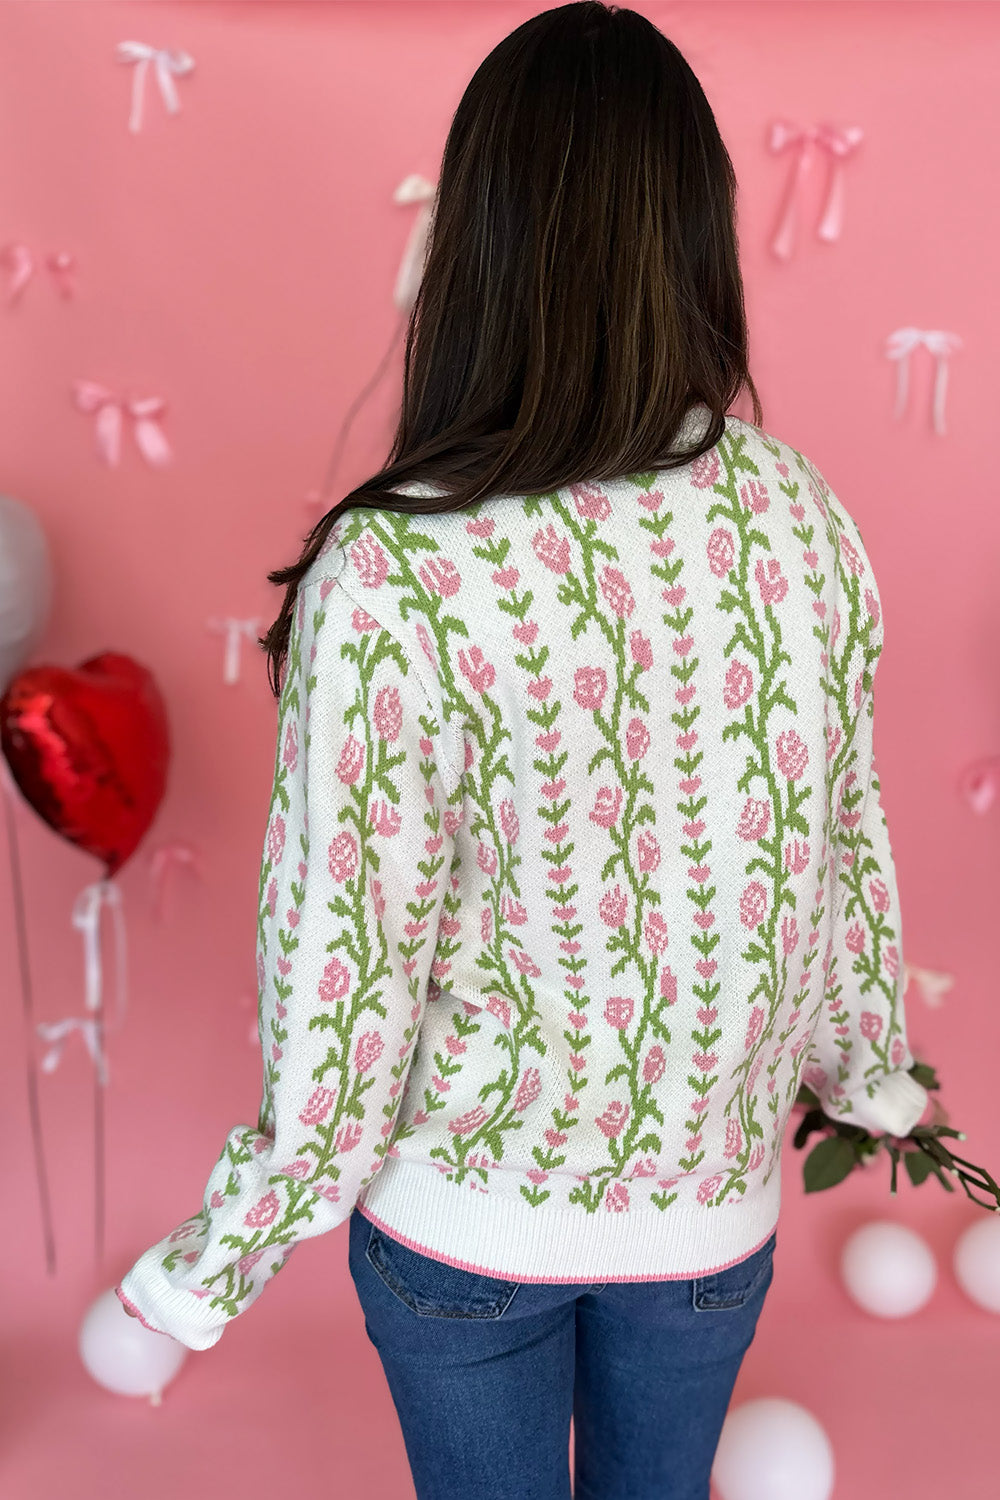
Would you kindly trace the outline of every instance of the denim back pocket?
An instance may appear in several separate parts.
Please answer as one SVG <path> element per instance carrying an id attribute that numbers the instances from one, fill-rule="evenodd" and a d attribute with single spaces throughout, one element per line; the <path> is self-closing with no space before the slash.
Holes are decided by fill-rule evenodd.
<path id="1" fill-rule="evenodd" d="M 501 1317 L 518 1289 L 519 1282 L 503 1280 L 484 1273 L 469 1271 L 445 1263 L 410 1248 L 386 1234 L 373 1223 L 365 1254 L 369 1263 L 391 1292 L 418 1316 L 493 1319 Z"/>
<path id="2" fill-rule="evenodd" d="M 773 1254 L 776 1243 L 776 1230 L 764 1244 L 750 1256 L 721 1270 L 693 1278 L 692 1302 L 695 1310 L 712 1310 L 742 1307 L 755 1297 L 766 1291 L 773 1276 Z"/>

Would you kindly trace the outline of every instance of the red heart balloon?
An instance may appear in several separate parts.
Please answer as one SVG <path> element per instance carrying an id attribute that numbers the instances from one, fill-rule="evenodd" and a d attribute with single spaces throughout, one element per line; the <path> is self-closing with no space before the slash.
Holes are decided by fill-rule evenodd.
<path id="1" fill-rule="evenodd" d="M 106 652 L 87 659 L 74 669 L 43 665 L 26 669 L 12 679 L 0 701 L 0 743 L 18 787 L 39 815 L 64 838 L 104 862 L 108 878 L 117 872 L 135 849 L 152 822 L 164 793 L 169 755 L 169 731 L 164 701 L 150 672 L 125 654 Z"/>

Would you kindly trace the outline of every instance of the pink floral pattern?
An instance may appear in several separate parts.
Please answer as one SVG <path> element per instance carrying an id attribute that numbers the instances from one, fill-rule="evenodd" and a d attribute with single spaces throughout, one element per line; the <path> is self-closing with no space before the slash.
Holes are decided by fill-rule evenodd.
<path id="1" fill-rule="evenodd" d="M 878 590 L 856 525 L 806 457 L 732 417 L 718 445 L 686 466 L 474 506 L 450 515 L 350 511 L 300 589 L 279 713 L 272 796 L 263 838 L 256 960 L 265 1081 L 256 1125 L 231 1130 L 196 1215 L 157 1246 L 158 1283 L 135 1266 L 121 1288 L 166 1329 L 176 1288 L 193 1293 L 169 1332 L 208 1340 L 256 1299 L 299 1241 L 343 1223 L 378 1172 L 431 1162 L 455 1192 L 518 1197 L 535 1212 L 716 1215 L 722 1205 L 753 1201 L 779 1161 L 781 1136 L 800 1082 L 814 1089 L 827 1113 L 849 1116 L 855 1098 L 877 1109 L 879 1081 L 911 1063 L 899 980 L 903 970 L 897 885 L 872 754 L 873 677 L 883 638 Z M 811 717 L 819 682 L 826 716 Z"/>

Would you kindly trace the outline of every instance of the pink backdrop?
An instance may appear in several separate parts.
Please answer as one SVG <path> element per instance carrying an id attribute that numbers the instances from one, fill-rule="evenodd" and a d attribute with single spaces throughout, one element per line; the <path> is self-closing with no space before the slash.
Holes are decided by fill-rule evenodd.
<path id="1" fill-rule="evenodd" d="M 293 1268 L 208 1356 L 192 1355 L 159 1409 L 104 1392 L 82 1370 L 75 1345 L 82 1312 L 148 1245 L 194 1211 L 229 1127 L 255 1121 L 261 1076 L 253 1030 L 256 885 L 273 756 L 274 710 L 258 652 L 246 645 L 240 682 L 222 684 L 222 641 L 205 628 L 212 615 L 272 618 L 280 601 L 265 572 L 295 556 L 341 415 L 382 357 L 396 319 L 391 290 L 415 211 L 391 200 L 406 174 L 435 176 L 449 118 L 484 53 L 539 5 L 508 3 L 7 3 L 0 7 L 0 240 L 77 256 L 76 298 L 63 302 L 40 271 L 13 307 L 0 306 L 0 489 L 34 506 L 52 543 L 58 598 L 36 659 L 71 664 L 101 649 L 127 650 L 154 669 L 168 702 L 175 748 L 168 796 L 145 845 L 120 876 L 129 927 L 129 1011 L 123 1032 L 109 1037 L 107 1254 L 94 1268 L 91 1134 L 93 1070 L 78 1036 L 41 1085 L 59 1248 L 59 1276 L 46 1276 L 32 1165 L 7 861 L 0 868 L 8 1030 L 3 1056 L 7 1273 L 3 1278 L 2 1489 L 8 1500 L 192 1493 L 248 1497 L 272 1492 L 411 1495 L 401 1438 L 346 1268 L 346 1229 L 303 1246 Z M 877 698 L 877 756 L 899 873 L 907 963 L 954 973 L 957 982 L 937 1010 L 907 991 L 911 1044 L 938 1067 L 968 1155 L 1000 1169 L 994 1071 L 1000 1028 L 994 989 L 999 806 L 977 818 L 956 791 L 965 764 L 1000 750 L 998 512 L 992 474 L 1000 304 L 995 294 L 1000 8 L 967 3 L 803 3 L 639 5 L 682 49 L 704 85 L 736 165 L 753 360 L 768 429 L 810 455 L 860 524 L 880 580 L 887 630 Z M 885 1172 L 806 1199 L 800 1188 L 802 1155 L 788 1144 L 775 1282 L 733 1400 L 775 1394 L 804 1402 L 826 1426 L 838 1454 L 837 1500 L 992 1497 L 1000 1322 L 962 1297 L 949 1267 L 954 1240 L 983 1211 L 932 1183 L 889 1200 Z M 75 894 L 100 871 L 18 807 L 39 1020 L 82 1013 L 82 956 L 69 918 Z M 872 1215 L 917 1227 L 939 1255 L 941 1282 L 929 1307 L 898 1324 L 866 1318 L 840 1289 L 836 1259 L 846 1233 Z M 844 233 L 834 245 L 817 239 L 826 168 L 806 182 L 795 255 L 783 264 L 769 253 L 792 158 L 767 154 L 767 127 L 775 118 L 863 126 L 866 139 L 846 165 Z M 127 432 L 117 469 L 97 460 L 92 420 L 73 409 L 71 382 L 84 377 L 169 401 L 163 427 L 177 457 L 166 471 L 145 466 Z M 954 330 L 965 342 L 951 362 L 945 435 L 931 426 L 932 359 L 916 351 L 905 416 L 893 420 L 897 372 L 882 350 L 889 333 L 903 325 Z M 125 38 L 188 50 L 197 68 L 178 83 L 181 111 L 170 116 L 150 76 L 141 132 L 127 131 L 132 72 L 113 58 Z M 341 489 L 376 465 L 389 441 L 399 357 L 353 434 L 340 473 Z M 162 923 L 152 916 L 148 855 L 171 838 L 197 845 L 203 876 L 173 875 Z"/>

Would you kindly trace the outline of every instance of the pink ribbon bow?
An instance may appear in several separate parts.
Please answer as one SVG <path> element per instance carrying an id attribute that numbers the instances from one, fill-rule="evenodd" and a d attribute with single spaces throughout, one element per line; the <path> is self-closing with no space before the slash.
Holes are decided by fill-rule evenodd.
<path id="1" fill-rule="evenodd" d="M 161 466 L 170 462 L 172 454 L 165 437 L 156 420 L 165 409 L 165 401 L 159 397 L 136 398 L 119 396 L 99 383 L 88 380 L 77 380 L 74 386 L 74 397 L 78 409 L 86 414 L 96 414 L 96 436 L 98 453 L 112 467 L 119 463 L 123 420 L 125 413 L 132 419 L 134 439 L 142 455 L 150 465 Z"/>
<path id="2" fill-rule="evenodd" d="M 36 268 L 36 260 L 30 248 L 25 243 L 11 243 L 0 249 L 0 262 L 9 273 L 8 303 L 12 305 L 23 292 Z M 69 298 L 73 290 L 70 278 L 75 263 L 73 257 L 67 252 L 51 252 L 45 258 L 43 264 L 51 275 L 56 288 L 62 297 Z"/>
<path id="3" fill-rule="evenodd" d="M 844 188 L 842 162 L 863 140 L 863 130 L 856 126 L 841 128 L 825 123 L 812 127 L 797 127 L 788 121 L 780 120 L 772 123 L 768 145 L 771 152 L 776 154 L 791 145 L 797 147 L 797 155 L 790 178 L 782 218 L 771 248 L 778 258 L 788 259 L 792 251 L 801 188 L 815 148 L 826 150 L 830 159 L 830 176 L 826 205 L 817 233 L 820 239 L 830 242 L 837 240 L 842 229 Z"/>
<path id="4" fill-rule="evenodd" d="M 959 336 L 944 330 L 923 330 L 912 327 L 904 327 L 896 330 L 888 337 L 885 352 L 887 357 L 897 361 L 897 399 L 894 418 L 898 420 L 902 415 L 906 404 L 908 385 L 909 358 L 911 351 L 922 345 L 936 358 L 936 372 L 933 402 L 933 419 L 935 430 L 944 435 L 944 407 L 947 385 L 948 359 L 953 351 L 963 344 Z"/>

